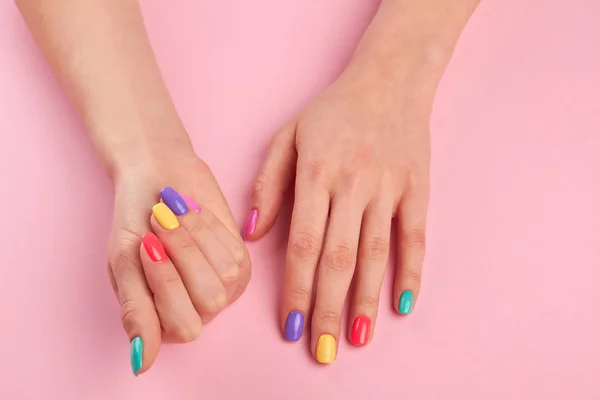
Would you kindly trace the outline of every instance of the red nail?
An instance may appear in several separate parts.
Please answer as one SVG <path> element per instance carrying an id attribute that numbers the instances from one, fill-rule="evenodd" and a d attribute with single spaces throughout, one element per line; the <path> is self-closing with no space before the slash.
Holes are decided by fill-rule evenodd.
<path id="1" fill-rule="evenodd" d="M 167 258 L 163 245 L 155 234 L 150 232 L 144 235 L 142 239 L 143 244 L 146 251 L 152 261 L 159 263 L 163 261 Z"/>
<path id="2" fill-rule="evenodd" d="M 244 239 L 248 238 L 254 231 L 255 230 L 258 218 L 258 210 L 256 209 L 252 209 L 248 217 L 244 231 L 244 235 L 243 236 Z"/>
<path id="3" fill-rule="evenodd" d="M 367 344 L 371 321 L 367 316 L 358 316 L 355 320 L 352 327 L 351 334 L 351 343 L 355 345 L 360 346 Z"/>

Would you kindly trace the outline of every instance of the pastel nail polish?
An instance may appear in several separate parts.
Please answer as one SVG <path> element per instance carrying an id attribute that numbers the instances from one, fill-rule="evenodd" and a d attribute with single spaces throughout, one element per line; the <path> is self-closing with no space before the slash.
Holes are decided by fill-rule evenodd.
<path id="1" fill-rule="evenodd" d="M 188 195 L 181 193 L 180 196 L 185 202 L 188 206 L 192 208 L 192 209 L 195 213 L 199 213 L 201 210 L 200 206 L 190 197 Z"/>
<path id="2" fill-rule="evenodd" d="M 258 218 L 258 210 L 256 209 L 252 209 L 248 217 L 244 231 L 244 239 L 245 239 L 251 235 L 254 231 L 255 230 Z"/>
<path id="3" fill-rule="evenodd" d="M 398 311 L 400 314 L 407 315 L 411 313 L 412 312 L 413 304 L 413 292 L 409 290 L 405 290 L 401 294 L 399 302 Z"/>
<path id="4" fill-rule="evenodd" d="M 161 197 L 166 205 L 170 208 L 175 215 L 183 215 L 187 213 L 189 209 L 186 203 L 182 198 L 173 188 L 169 187 L 164 187 L 160 192 Z"/>
<path id="5" fill-rule="evenodd" d="M 351 343 L 355 345 L 360 346 L 365 345 L 368 341 L 368 335 L 369 335 L 371 320 L 366 316 L 358 316 L 354 321 L 352 326 L 351 333 Z"/>
<path id="6" fill-rule="evenodd" d="M 316 349 L 316 357 L 318 362 L 324 364 L 330 364 L 334 362 L 336 355 L 336 341 L 334 337 L 330 334 L 322 334 L 318 339 Z"/>
<path id="7" fill-rule="evenodd" d="M 142 242 L 145 249 L 150 258 L 153 262 L 160 263 L 166 259 L 166 253 L 162 244 L 158 238 L 154 233 L 150 232 L 142 236 Z"/>
<path id="8" fill-rule="evenodd" d="M 165 229 L 170 230 L 177 229 L 179 226 L 179 222 L 176 216 L 166 204 L 162 203 L 158 203 L 152 207 L 152 212 L 158 223 Z"/>
<path id="9" fill-rule="evenodd" d="M 136 376 L 142 367 L 143 353 L 143 342 L 141 337 L 136 337 L 131 341 L 130 348 L 130 362 L 133 374 Z"/>
<path id="10" fill-rule="evenodd" d="M 295 311 L 291 311 L 288 315 L 286 319 L 284 336 L 286 340 L 296 342 L 301 338 L 303 330 L 304 324 L 304 317 L 302 313 Z"/>

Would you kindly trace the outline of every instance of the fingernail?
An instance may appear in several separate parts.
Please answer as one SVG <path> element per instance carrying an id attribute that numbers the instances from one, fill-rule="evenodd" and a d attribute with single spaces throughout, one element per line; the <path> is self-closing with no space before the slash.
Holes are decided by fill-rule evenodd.
<path id="1" fill-rule="evenodd" d="M 187 213 L 189 209 L 186 203 L 182 198 L 173 188 L 169 187 L 164 187 L 160 192 L 161 197 L 166 205 L 172 210 L 175 215 L 183 215 Z"/>
<path id="2" fill-rule="evenodd" d="M 258 210 L 256 209 L 252 209 L 248 217 L 245 228 L 244 233 L 244 239 L 245 239 L 251 235 L 254 231 L 256 227 L 258 216 Z"/>
<path id="3" fill-rule="evenodd" d="M 167 205 L 163 203 L 158 203 L 152 207 L 152 213 L 157 221 L 164 229 L 171 230 L 175 229 L 179 227 L 179 223 L 177 218 L 175 215 Z"/>
<path id="4" fill-rule="evenodd" d="M 316 350 L 316 357 L 318 362 L 324 364 L 330 364 L 334 362 L 336 355 L 336 341 L 334 337 L 330 334 L 322 334 L 318 339 Z"/>
<path id="5" fill-rule="evenodd" d="M 406 290 L 402 292 L 399 303 L 398 310 L 400 314 L 402 314 L 407 315 L 411 313 L 413 306 L 413 295 L 412 291 L 408 290 Z"/>
<path id="6" fill-rule="evenodd" d="M 131 341 L 130 348 L 130 362 L 133 374 L 136 376 L 142 367 L 143 349 L 143 343 L 141 337 L 136 337 Z"/>
<path id="7" fill-rule="evenodd" d="M 199 213 L 201 210 L 200 206 L 190 197 L 187 195 L 182 193 L 180 196 L 185 202 L 187 205 L 193 209 L 195 213 Z"/>
<path id="8" fill-rule="evenodd" d="M 154 262 L 160 263 L 166 259 L 166 254 L 163 245 L 155 234 L 151 232 L 149 232 L 142 237 L 142 241 L 145 249 L 151 260 Z"/>
<path id="9" fill-rule="evenodd" d="M 361 346 L 366 344 L 368 340 L 368 333 L 369 335 L 371 320 L 366 316 L 358 316 L 354 321 L 351 331 L 351 343 L 358 346 Z"/>
<path id="10" fill-rule="evenodd" d="M 303 330 L 304 322 L 304 317 L 302 313 L 295 311 L 293 311 L 288 314 L 285 325 L 285 339 L 289 341 L 297 341 L 301 338 Z"/>

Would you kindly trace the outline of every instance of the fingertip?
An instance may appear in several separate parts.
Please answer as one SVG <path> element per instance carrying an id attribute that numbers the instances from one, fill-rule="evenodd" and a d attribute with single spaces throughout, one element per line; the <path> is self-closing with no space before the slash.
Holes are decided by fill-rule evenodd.
<path id="1" fill-rule="evenodd" d="M 242 233 L 242 237 L 245 241 L 248 240 L 253 240 L 257 225 L 258 224 L 259 212 L 257 208 L 252 208 L 248 216 Z"/>

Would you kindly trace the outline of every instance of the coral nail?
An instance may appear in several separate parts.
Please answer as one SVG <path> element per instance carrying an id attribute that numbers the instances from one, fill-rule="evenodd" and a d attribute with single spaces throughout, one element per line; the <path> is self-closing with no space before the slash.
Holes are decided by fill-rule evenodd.
<path id="1" fill-rule="evenodd" d="M 304 324 L 304 317 L 302 313 L 295 311 L 291 311 L 288 315 L 286 320 L 284 336 L 286 340 L 291 341 L 297 341 L 301 338 L 303 330 Z"/>
<path id="2" fill-rule="evenodd" d="M 137 376 L 142 367 L 143 353 L 143 342 L 141 337 L 135 337 L 130 344 L 130 362 L 133 374 Z"/>
<path id="3" fill-rule="evenodd" d="M 244 231 L 244 239 L 248 238 L 254 231 L 255 230 L 258 218 L 258 210 L 256 209 L 252 209 L 248 217 Z"/>
<path id="4" fill-rule="evenodd" d="M 358 316 L 354 321 L 351 331 L 351 343 L 355 345 L 360 346 L 365 345 L 368 341 L 368 335 L 369 335 L 371 320 L 366 316 Z"/>
<path id="5" fill-rule="evenodd" d="M 326 364 L 330 364 L 334 362 L 336 355 L 336 341 L 334 337 L 330 334 L 323 334 L 318 338 L 316 350 L 316 358 L 319 363 Z"/>
<path id="6" fill-rule="evenodd" d="M 147 253 L 152 261 L 159 263 L 166 259 L 166 253 L 162 244 L 158 238 L 154 233 L 150 232 L 142 236 L 142 242 Z"/>
<path id="7" fill-rule="evenodd" d="M 161 197 L 166 205 L 172 210 L 175 215 L 183 215 L 187 213 L 189 209 L 186 203 L 182 198 L 173 188 L 169 187 L 164 187 L 160 192 Z"/>
<path id="8" fill-rule="evenodd" d="M 158 203 L 152 207 L 152 212 L 158 223 L 165 229 L 170 230 L 176 229 L 180 226 L 177 218 L 175 215 L 167 205 L 162 203 Z"/>
<path id="9" fill-rule="evenodd" d="M 190 197 L 188 195 L 181 193 L 180 196 L 185 202 L 195 213 L 199 213 L 201 210 L 200 206 Z"/>

